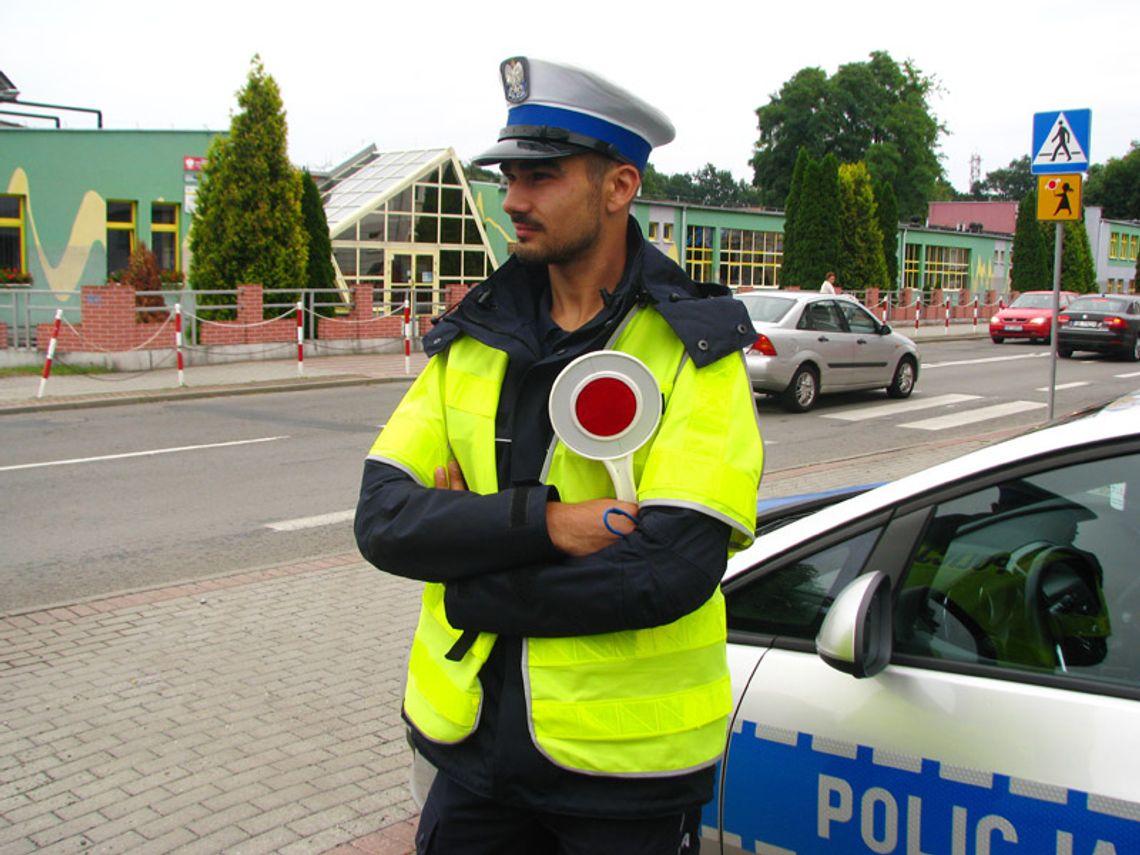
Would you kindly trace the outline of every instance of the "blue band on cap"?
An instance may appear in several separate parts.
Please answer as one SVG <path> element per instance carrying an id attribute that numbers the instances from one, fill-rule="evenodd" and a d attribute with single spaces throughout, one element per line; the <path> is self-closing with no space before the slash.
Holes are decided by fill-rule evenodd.
<path id="1" fill-rule="evenodd" d="M 652 146 L 644 139 L 635 133 L 599 118 L 566 109 L 535 104 L 523 104 L 510 109 L 508 113 L 508 125 L 527 125 L 556 127 L 612 145 L 621 155 L 641 170 L 645 168 Z"/>

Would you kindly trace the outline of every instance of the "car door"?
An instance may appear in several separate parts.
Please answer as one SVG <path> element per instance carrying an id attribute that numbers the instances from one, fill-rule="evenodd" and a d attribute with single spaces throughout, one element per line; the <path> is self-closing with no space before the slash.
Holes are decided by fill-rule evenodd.
<path id="1" fill-rule="evenodd" d="M 852 382 L 872 388 L 884 387 L 890 384 L 893 370 L 898 358 L 898 345 L 891 338 L 880 334 L 881 325 L 864 307 L 853 301 L 836 301 L 852 342 Z"/>
<path id="2" fill-rule="evenodd" d="M 797 324 L 797 339 L 801 348 L 813 354 L 813 360 L 820 366 L 820 390 L 827 392 L 850 387 L 853 382 L 852 378 L 854 355 L 853 337 L 846 329 L 835 300 L 814 300 L 806 304 Z"/>
<path id="3" fill-rule="evenodd" d="M 702 853 L 895 853 L 942 855 L 1030 852 L 1063 855 L 1116 855 L 1140 851 L 1140 571 L 1140 445 L 1133 441 L 1116 449 L 1074 453 L 950 487 L 823 534 L 724 584 L 734 681 L 743 687 L 720 770 L 719 793 L 703 814 Z M 848 585 L 880 572 L 890 581 L 891 662 L 876 675 L 858 679 L 826 663 L 816 651 L 816 635 Z M 852 634 L 855 658 L 868 641 Z"/>

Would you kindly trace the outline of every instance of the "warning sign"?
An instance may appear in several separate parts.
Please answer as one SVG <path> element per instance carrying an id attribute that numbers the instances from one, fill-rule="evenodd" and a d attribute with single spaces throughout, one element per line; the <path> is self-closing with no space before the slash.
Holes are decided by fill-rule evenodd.
<path id="1" fill-rule="evenodd" d="M 1084 109 L 1040 113 L 1034 114 L 1031 172 L 1037 174 L 1071 173 L 1087 171 L 1089 164 L 1089 137 L 1091 121 L 1091 110 Z"/>
<path id="2" fill-rule="evenodd" d="M 1038 176 L 1037 217 L 1038 221 L 1080 221 L 1082 214 L 1082 202 L 1081 197 L 1082 175 L 1078 173 L 1070 174 L 1046 175 Z"/>

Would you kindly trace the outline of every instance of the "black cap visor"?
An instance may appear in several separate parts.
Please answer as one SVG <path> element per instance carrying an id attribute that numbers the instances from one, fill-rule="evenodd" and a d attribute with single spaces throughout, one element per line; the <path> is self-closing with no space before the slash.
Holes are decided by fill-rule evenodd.
<path id="1" fill-rule="evenodd" d="M 589 149 L 567 143 L 527 139 L 504 139 L 489 149 L 472 159 L 473 164 L 481 166 L 491 165 L 512 160 L 533 160 L 559 158 L 582 153 Z"/>

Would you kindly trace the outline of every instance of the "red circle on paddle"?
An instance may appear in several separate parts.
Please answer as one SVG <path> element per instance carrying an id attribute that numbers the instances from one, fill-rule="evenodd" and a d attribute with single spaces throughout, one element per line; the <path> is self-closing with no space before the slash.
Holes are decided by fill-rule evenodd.
<path id="1" fill-rule="evenodd" d="M 596 437 L 614 437 L 626 431 L 633 422 L 637 412 L 637 397 L 631 386 L 621 379 L 614 377 L 600 377 L 590 381 L 582 387 L 574 402 L 575 414 L 578 422 L 584 430 Z"/>

